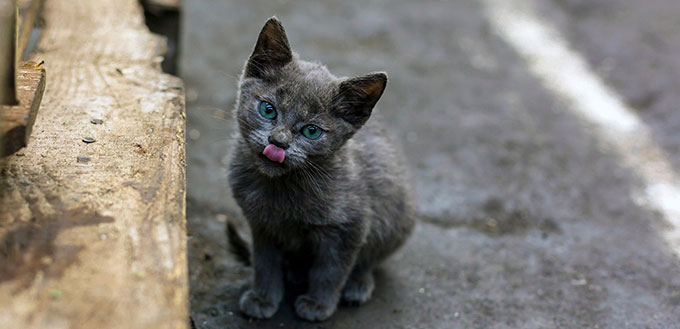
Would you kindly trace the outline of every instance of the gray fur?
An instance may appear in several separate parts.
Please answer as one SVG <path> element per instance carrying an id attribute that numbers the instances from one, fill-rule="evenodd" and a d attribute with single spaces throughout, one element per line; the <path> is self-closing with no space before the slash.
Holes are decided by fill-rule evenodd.
<path id="1" fill-rule="evenodd" d="M 310 321 L 321 321 L 333 314 L 341 297 L 347 302 L 361 304 L 370 298 L 374 285 L 372 269 L 403 244 L 414 227 L 413 213 L 404 178 L 401 159 L 375 118 L 368 120 L 385 87 L 387 79 L 385 73 L 374 73 L 354 78 L 337 78 L 322 65 L 301 60 L 291 51 L 283 28 L 276 18 L 270 18 L 262 29 L 254 51 L 247 63 L 239 84 L 239 94 L 235 110 L 238 126 L 229 178 L 233 193 L 251 227 L 253 238 L 254 283 L 252 289 L 245 292 L 240 301 L 240 308 L 246 315 L 256 318 L 269 318 L 276 312 L 284 294 L 285 273 L 302 273 L 303 277 L 290 280 L 306 282 L 308 291 L 295 301 L 295 310 L 299 316 Z M 270 161 L 261 154 L 270 142 L 287 147 L 285 161 L 281 164 Z M 326 131 L 318 140 L 310 140 L 301 135 L 300 128 L 312 122 Z M 279 112 L 275 120 L 265 119 L 256 108 L 263 100 L 273 104 Z"/>

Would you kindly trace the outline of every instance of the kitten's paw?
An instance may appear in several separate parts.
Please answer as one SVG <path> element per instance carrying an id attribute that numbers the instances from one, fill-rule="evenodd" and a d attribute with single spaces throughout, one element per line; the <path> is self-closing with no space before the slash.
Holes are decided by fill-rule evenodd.
<path id="1" fill-rule="evenodd" d="M 259 319 L 268 318 L 272 317 L 277 310 L 278 309 L 278 305 L 259 296 L 252 290 L 247 290 L 242 296 L 239 303 L 240 309 L 243 313 L 250 317 Z"/>
<path id="2" fill-rule="evenodd" d="M 323 303 L 306 295 L 303 295 L 298 297 L 295 303 L 295 309 L 298 316 L 306 320 L 311 321 L 321 321 L 326 319 L 332 315 L 335 311 L 336 307 L 336 303 L 331 304 Z"/>
<path id="3" fill-rule="evenodd" d="M 372 273 L 368 273 L 358 278 L 350 277 L 346 283 L 342 291 L 342 300 L 351 305 L 360 305 L 366 302 L 371 298 L 374 288 L 374 279 Z"/>

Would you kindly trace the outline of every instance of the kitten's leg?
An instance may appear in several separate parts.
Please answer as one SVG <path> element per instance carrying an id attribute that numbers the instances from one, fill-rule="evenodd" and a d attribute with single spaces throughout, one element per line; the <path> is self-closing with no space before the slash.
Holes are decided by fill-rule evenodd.
<path id="1" fill-rule="evenodd" d="M 256 234 L 254 234 L 254 284 L 253 288 L 245 292 L 240 299 L 240 308 L 242 312 L 251 317 L 256 318 L 270 318 L 277 310 L 284 294 L 283 268 L 282 265 L 282 253 L 278 250 L 270 243 Z"/>
<path id="2" fill-rule="evenodd" d="M 375 286 L 374 281 L 374 277 L 371 269 L 355 268 L 347 280 L 342 291 L 342 299 L 351 305 L 361 305 L 370 299 L 372 295 Z"/>
<path id="3" fill-rule="evenodd" d="M 297 315 L 304 319 L 311 321 L 323 321 L 335 312 L 340 295 L 340 291 L 351 270 L 357 251 L 353 250 L 343 250 L 341 243 L 331 244 L 330 241 L 326 241 L 326 245 L 321 250 L 317 250 L 312 266 L 309 273 L 309 289 L 307 293 L 298 297 L 295 303 L 295 308 Z"/>

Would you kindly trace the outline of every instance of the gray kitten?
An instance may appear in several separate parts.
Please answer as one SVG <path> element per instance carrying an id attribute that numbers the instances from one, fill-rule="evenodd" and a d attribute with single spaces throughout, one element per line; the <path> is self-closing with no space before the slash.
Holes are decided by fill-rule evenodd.
<path id="1" fill-rule="evenodd" d="M 323 65 L 300 60 L 291 50 L 283 27 L 275 17 L 265 23 L 241 77 L 235 115 L 238 121 L 238 132 L 229 173 L 229 179 L 233 194 L 249 223 L 253 237 L 254 286 L 240 298 L 240 310 L 252 318 L 269 318 L 276 312 L 284 295 L 284 278 L 306 285 L 307 292 L 296 299 L 295 310 L 299 317 L 312 321 L 324 320 L 333 314 L 340 298 L 351 304 L 362 304 L 371 297 L 374 287 L 373 268 L 404 243 L 414 227 L 413 211 L 409 200 L 400 158 L 376 120 L 368 120 L 386 85 L 386 73 L 374 73 L 353 78 L 336 78 Z M 248 248 L 229 224 L 230 242 L 237 252 L 248 259 Z"/>

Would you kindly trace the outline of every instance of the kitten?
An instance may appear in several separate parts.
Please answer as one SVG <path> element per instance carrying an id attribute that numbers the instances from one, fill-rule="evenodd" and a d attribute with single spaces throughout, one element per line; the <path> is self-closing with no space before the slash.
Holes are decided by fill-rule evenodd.
<path id="1" fill-rule="evenodd" d="M 414 227 L 413 212 L 408 195 L 400 158 L 376 120 L 367 120 L 386 87 L 386 73 L 374 73 L 353 78 L 336 78 L 322 65 L 301 60 L 291 51 L 284 29 L 275 16 L 266 22 L 242 74 L 235 112 L 238 128 L 229 175 L 229 179 L 233 194 L 249 223 L 253 236 L 254 285 L 240 299 L 240 311 L 253 318 L 269 318 L 276 312 L 284 294 L 284 273 L 297 277 L 288 280 L 306 283 L 307 292 L 296 299 L 295 311 L 301 318 L 312 321 L 321 321 L 333 314 L 340 299 L 352 304 L 362 304 L 371 297 L 374 287 L 373 268 L 404 243 Z M 249 251 L 229 224 L 230 241 L 241 253 Z"/>

